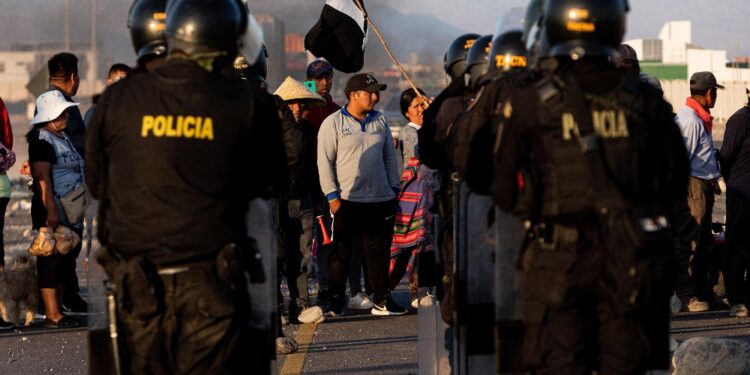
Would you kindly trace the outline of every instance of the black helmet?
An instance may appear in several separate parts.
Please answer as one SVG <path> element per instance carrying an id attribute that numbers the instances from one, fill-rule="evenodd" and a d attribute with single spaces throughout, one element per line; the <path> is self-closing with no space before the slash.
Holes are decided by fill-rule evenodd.
<path id="1" fill-rule="evenodd" d="M 468 51 L 474 43 L 481 35 L 470 33 L 472 34 L 465 34 L 459 37 L 451 43 L 444 57 L 444 67 L 445 71 L 452 79 L 456 79 L 462 76 L 465 72 L 466 67 L 465 65 L 465 61 Z"/>
<path id="2" fill-rule="evenodd" d="M 495 74 L 502 74 L 508 72 L 512 72 L 521 71 L 527 69 L 529 56 L 523 41 L 523 33 L 520 29 L 506 32 L 496 37 L 493 41 L 490 56 L 491 61 L 489 71 Z"/>
<path id="3" fill-rule="evenodd" d="M 235 58 L 234 67 L 239 73 L 242 79 L 263 82 L 267 77 L 268 68 L 267 61 L 268 54 L 265 45 L 263 45 L 261 51 L 254 64 L 250 65 L 244 56 L 239 55 Z"/>
<path id="4" fill-rule="evenodd" d="M 166 53 L 166 40 L 164 35 L 166 16 L 165 9 L 167 0 L 135 0 L 130 8 L 127 26 L 129 28 L 134 49 L 137 56 L 138 63 L 142 64 L 147 60 L 160 56 Z"/>
<path id="5" fill-rule="evenodd" d="M 467 54 L 465 65 L 466 65 L 466 72 L 470 77 L 470 87 L 474 87 L 481 76 L 488 72 L 489 55 L 491 47 L 492 35 L 485 35 L 477 39 L 469 50 Z"/>
<path id="6" fill-rule="evenodd" d="M 609 56 L 613 54 L 621 42 L 625 31 L 626 23 L 625 16 L 628 8 L 626 0 L 547 0 L 545 12 L 546 29 L 550 47 L 549 56 L 568 56 L 575 60 L 579 59 L 585 56 Z"/>
<path id="7" fill-rule="evenodd" d="M 244 4 L 237 0 L 171 0 L 168 10 L 169 16 L 167 20 L 165 33 L 170 51 L 179 50 L 187 54 L 222 51 L 228 52 L 234 58 L 238 50 L 238 42 L 247 30 L 249 14 Z"/>

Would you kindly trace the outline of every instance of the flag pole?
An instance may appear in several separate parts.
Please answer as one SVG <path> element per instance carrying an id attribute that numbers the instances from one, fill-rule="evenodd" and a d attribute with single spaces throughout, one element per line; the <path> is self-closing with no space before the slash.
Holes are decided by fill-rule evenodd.
<path id="1" fill-rule="evenodd" d="M 373 30 L 390 58 L 399 70 L 402 75 L 414 91 L 419 98 L 424 101 L 425 99 L 423 95 L 419 91 L 416 86 L 410 78 L 401 64 L 400 64 L 382 35 L 379 30 L 372 21 L 364 7 L 361 0 L 353 0 L 355 4 L 359 9 L 362 13 L 365 19 L 368 24 Z"/>

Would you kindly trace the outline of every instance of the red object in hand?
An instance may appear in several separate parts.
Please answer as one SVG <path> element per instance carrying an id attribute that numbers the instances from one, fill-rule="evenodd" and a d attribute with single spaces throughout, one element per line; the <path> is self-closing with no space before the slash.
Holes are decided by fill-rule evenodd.
<path id="1" fill-rule="evenodd" d="M 521 172 L 518 172 L 516 176 L 517 178 L 517 185 L 519 190 L 523 190 L 525 187 L 525 183 L 523 175 Z"/>
<path id="2" fill-rule="evenodd" d="M 323 220 L 323 215 L 320 215 L 316 217 L 317 222 L 320 227 L 323 238 L 322 246 L 323 244 L 323 246 L 331 244 L 332 242 L 330 235 L 326 226 Z"/>

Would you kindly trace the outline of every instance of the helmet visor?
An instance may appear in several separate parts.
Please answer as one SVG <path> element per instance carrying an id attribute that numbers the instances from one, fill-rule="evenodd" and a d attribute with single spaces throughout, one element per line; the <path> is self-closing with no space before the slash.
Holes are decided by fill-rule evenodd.
<path id="1" fill-rule="evenodd" d="M 262 50 L 263 46 L 263 32 L 253 15 L 248 10 L 248 24 L 247 29 L 240 39 L 239 51 L 241 55 L 245 56 L 249 65 L 254 64 Z"/>

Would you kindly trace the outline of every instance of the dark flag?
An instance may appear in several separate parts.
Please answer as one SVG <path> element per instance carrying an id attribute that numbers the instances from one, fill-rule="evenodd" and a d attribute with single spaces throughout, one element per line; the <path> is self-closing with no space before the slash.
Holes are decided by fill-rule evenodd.
<path id="1" fill-rule="evenodd" d="M 364 15 L 354 2 L 356 0 L 327 0 L 319 20 L 305 36 L 305 48 L 317 57 L 324 58 L 337 70 L 347 73 L 354 73 L 360 71 L 364 64 L 364 51 L 367 40 L 368 28 Z M 360 0 L 363 6 L 365 1 Z"/>

